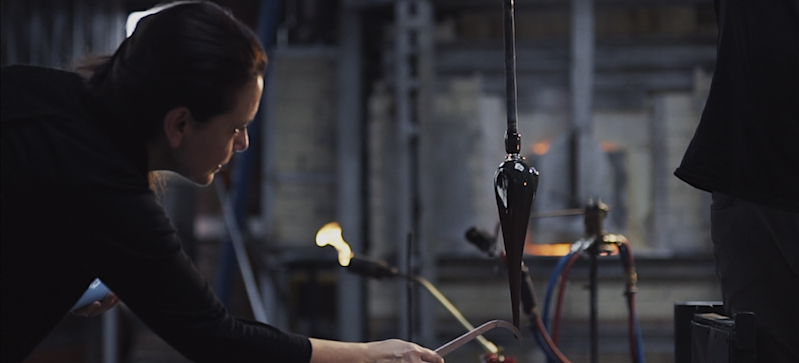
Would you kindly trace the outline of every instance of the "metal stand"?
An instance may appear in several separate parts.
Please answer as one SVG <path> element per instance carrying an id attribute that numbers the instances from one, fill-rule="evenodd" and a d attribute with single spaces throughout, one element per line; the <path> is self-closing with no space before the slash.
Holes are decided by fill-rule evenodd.
<path id="1" fill-rule="evenodd" d="M 426 117 L 431 115 L 430 101 L 434 86 L 432 81 L 434 73 L 433 60 L 433 3 L 428 0 L 398 0 L 393 2 L 395 33 L 393 53 L 389 58 L 393 63 L 393 72 L 391 82 L 393 86 L 395 117 L 391 132 L 388 160 L 393 164 L 388 168 L 389 188 L 392 194 L 386 199 L 392 206 L 395 217 L 392 222 L 393 230 L 388 234 L 396 237 L 398 261 L 406 261 L 411 258 L 404 247 L 402 239 L 409 230 L 415 233 L 420 254 L 417 269 L 423 270 L 426 275 L 431 276 L 428 253 L 432 251 L 425 243 L 421 227 L 420 208 L 420 140 L 419 134 Z M 432 331 L 433 309 L 427 309 L 424 299 L 417 303 L 421 308 L 417 314 L 416 322 L 419 326 L 417 332 L 401 331 L 400 335 L 409 337 L 415 334 L 423 342 L 430 341 L 432 337 L 424 337 L 426 331 Z M 409 303 L 410 297 L 406 288 L 400 285 L 400 322 L 411 320 L 411 315 L 406 315 L 413 307 L 403 305 Z M 399 323 L 403 330 L 410 326 Z M 410 275 L 415 271 L 404 271 Z"/>
<path id="2" fill-rule="evenodd" d="M 585 221 L 586 237 L 593 239 L 587 250 L 589 255 L 590 267 L 589 278 L 590 300 L 590 361 L 593 363 L 598 363 L 598 275 L 598 263 L 597 258 L 600 253 L 605 252 L 601 247 L 605 244 L 603 237 L 605 233 L 603 223 L 609 209 L 607 205 L 598 200 L 595 202 L 590 200 L 585 209 Z"/>

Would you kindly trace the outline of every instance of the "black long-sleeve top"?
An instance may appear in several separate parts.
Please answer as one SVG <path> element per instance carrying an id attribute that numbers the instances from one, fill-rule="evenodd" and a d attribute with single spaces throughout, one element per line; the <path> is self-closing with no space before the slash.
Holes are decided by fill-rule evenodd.
<path id="1" fill-rule="evenodd" d="M 79 76 L 70 72 L 27 66 L 14 66 L 2 68 L 2 237 L 0 285 L 2 289 L 2 362 L 22 361 L 71 308 L 93 279 L 99 277 L 145 324 L 182 354 L 195 361 L 240 362 L 309 362 L 312 346 L 306 337 L 283 332 L 271 326 L 231 316 L 185 254 L 166 215 L 149 186 L 146 149 L 142 141 L 131 138 L 114 125 L 114 120 L 100 107 Z"/>
<path id="2" fill-rule="evenodd" d="M 698 188 L 708 191 L 717 191 L 763 205 L 799 213 L 799 116 L 799 0 L 772 0 L 760 1 L 738 0 L 715 0 L 718 28 L 717 60 L 710 91 L 700 123 L 679 167 L 675 173 L 681 179 Z"/>

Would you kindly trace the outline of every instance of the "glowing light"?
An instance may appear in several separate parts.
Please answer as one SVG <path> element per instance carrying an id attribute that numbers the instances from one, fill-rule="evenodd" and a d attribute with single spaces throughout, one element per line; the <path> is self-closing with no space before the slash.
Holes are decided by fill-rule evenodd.
<path id="1" fill-rule="evenodd" d="M 351 248 L 343 238 L 341 226 L 336 222 L 330 222 L 322 227 L 317 233 L 315 239 L 318 246 L 323 247 L 327 245 L 333 246 L 338 252 L 338 260 L 341 266 L 348 266 L 353 255 Z"/>
<path id="2" fill-rule="evenodd" d="M 550 147 L 550 143 L 546 141 L 541 141 L 543 142 L 534 143 L 532 146 L 532 152 L 537 155 L 543 155 L 547 153 L 549 151 Z"/>
<path id="3" fill-rule="evenodd" d="M 564 256 L 568 254 L 571 250 L 571 243 L 544 244 L 531 244 L 529 243 L 525 245 L 525 253 L 530 255 L 545 256 Z"/>
<path id="4" fill-rule="evenodd" d="M 605 152 L 614 152 L 619 150 L 619 146 L 616 144 L 612 142 L 606 141 L 601 141 L 600 144 L 601 149 Z"/>

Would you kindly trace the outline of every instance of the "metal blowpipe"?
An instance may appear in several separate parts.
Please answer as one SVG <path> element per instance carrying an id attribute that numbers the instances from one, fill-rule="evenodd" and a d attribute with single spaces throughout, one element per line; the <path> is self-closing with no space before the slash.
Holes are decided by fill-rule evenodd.
<path id="1" fill-rule="evenodd" d="M 513 316 L 514 327 L 520 328 L 519 313 L 521 282 L 521 266 L 525 240 L 532 203 L 535 197 L 538 184 L 538 172 L 533 168 L 528 166 L 520 155 L 521 137 L 517 128 L 517 104 L 514 5 L 514 0 L 506 0 L 503 4 L 503 16 L 506 84 L 507 128 L 505 135 L 505 147 L 507 155 L 495 173 L 494 182 L 496 199 L 504 242 Z"/>

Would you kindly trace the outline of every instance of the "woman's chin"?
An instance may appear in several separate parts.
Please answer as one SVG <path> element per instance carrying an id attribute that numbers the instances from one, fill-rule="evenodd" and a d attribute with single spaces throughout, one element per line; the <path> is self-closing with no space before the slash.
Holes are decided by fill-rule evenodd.
<path id="1" fill-rule="evenodd" d="M 209 185 L 213 182 L 215 173 L 211 173 L 206 175 L 188 178 L 187 179 L 196 184 L 200 186 L 205 186 Z"/>

